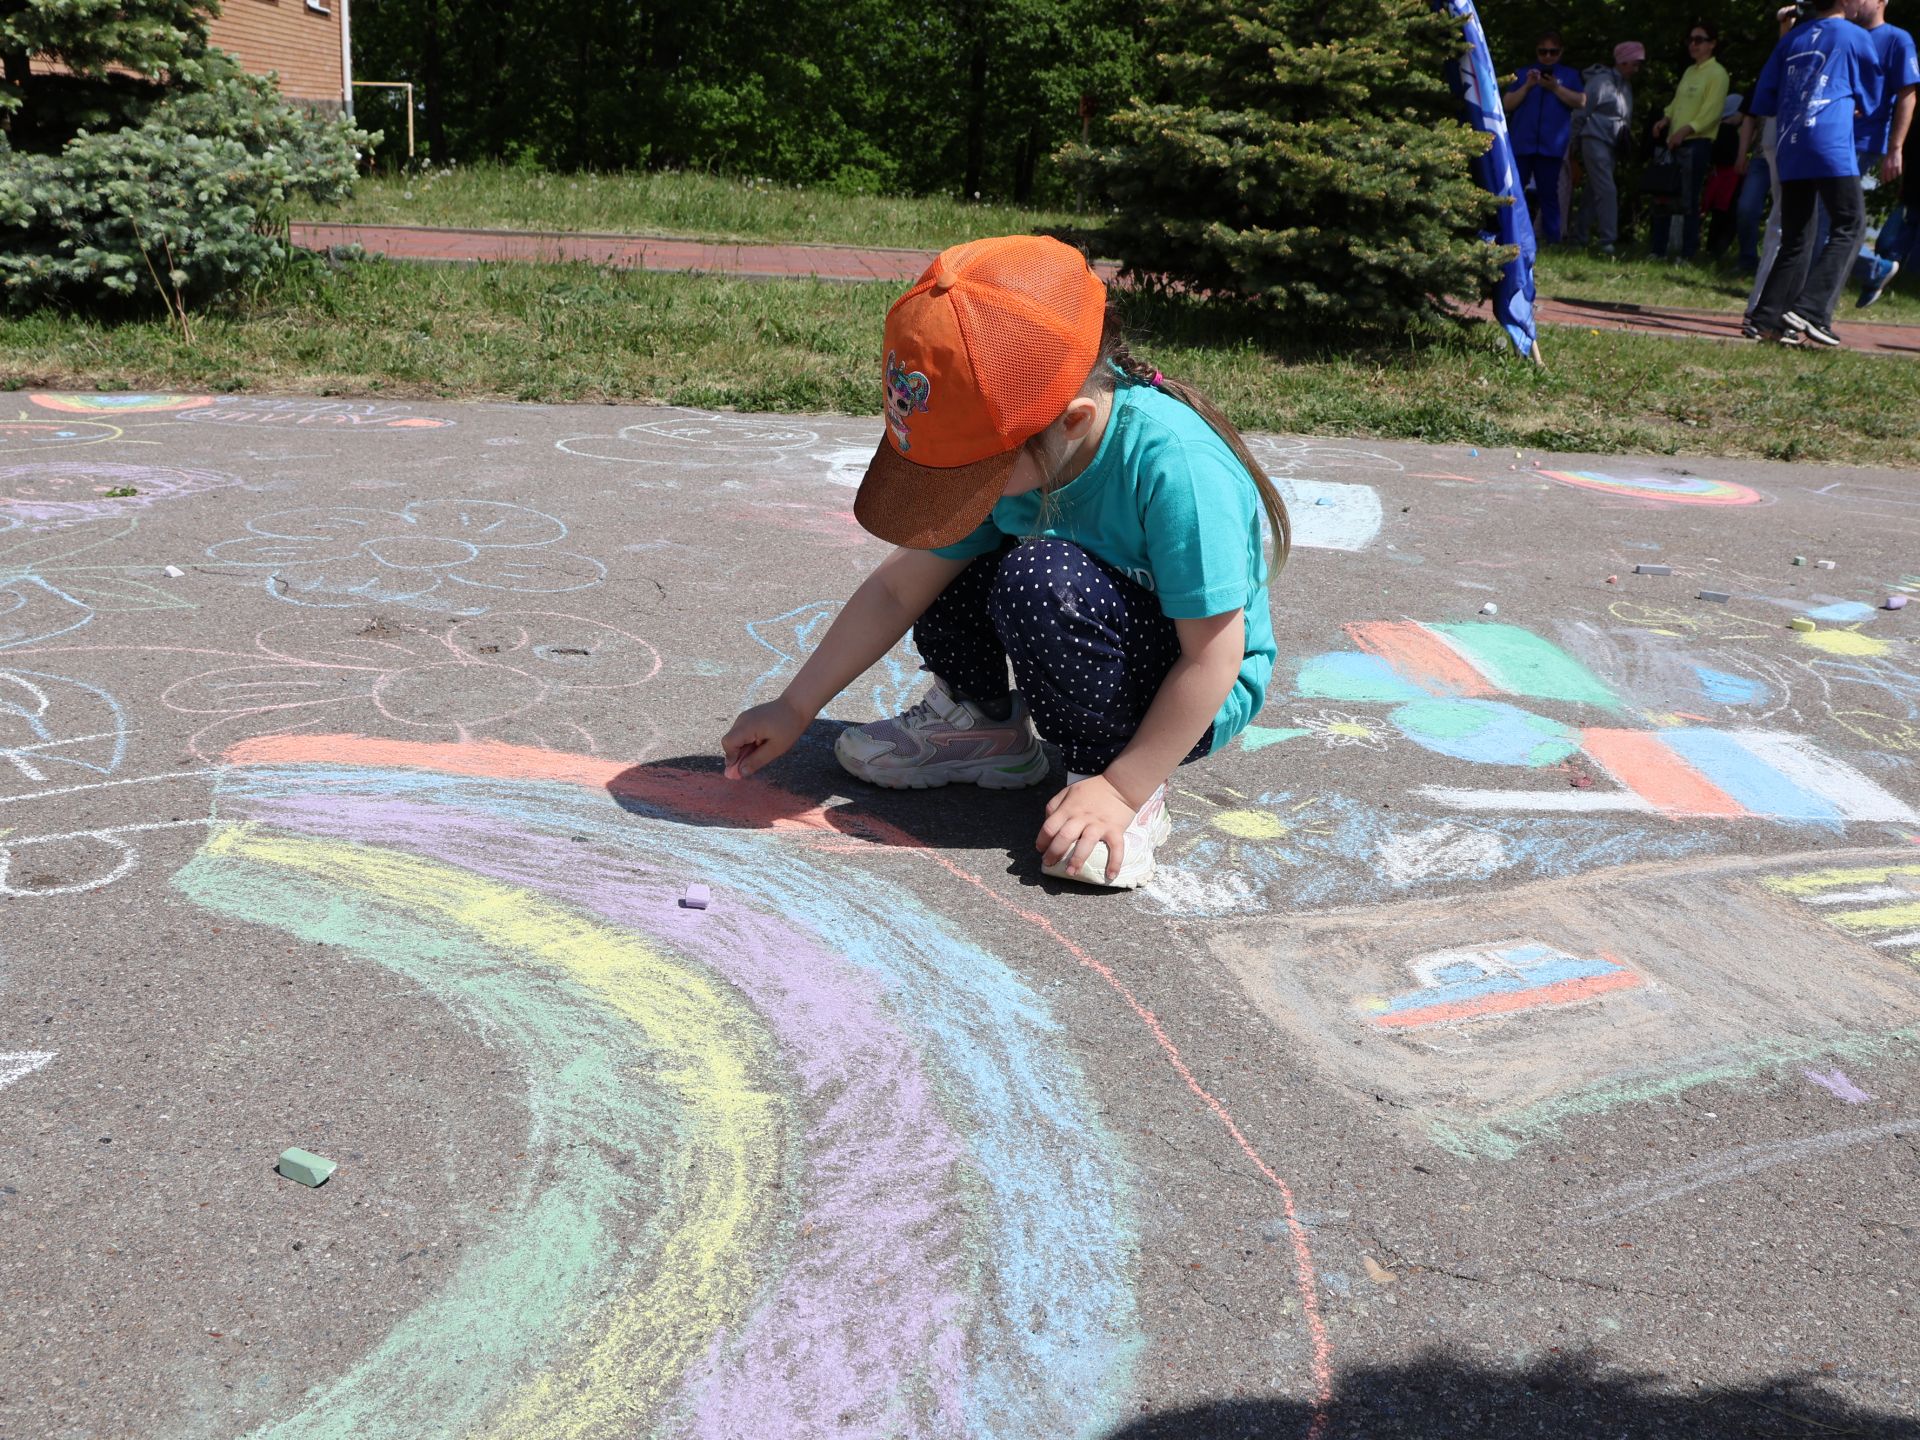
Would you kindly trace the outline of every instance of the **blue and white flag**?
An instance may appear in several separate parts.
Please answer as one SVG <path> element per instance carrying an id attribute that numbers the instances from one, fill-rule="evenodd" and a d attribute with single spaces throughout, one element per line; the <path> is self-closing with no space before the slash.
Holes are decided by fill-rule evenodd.
<path id="1" fill-rule="evenodd" d="M 1524 193 L 1519 183 L 1498 82 L 1487 40 L 1472 0 L 1433 0 L 1433 5 L 1463 24 L 1468 51 L 1445 67 L 1446 79 L 1462 104 L 1463 120 L 1492 139 L 1486 154 L 1474 163 L 1474 177 L 1484 190 L 1507 201 L 1496 212 L 1493 231 L 1482 233 L 1488 243 L 1518 246 L 1518 256 L 1505 267 L 1493 299 L 1494 313 L 1519 351 L 1530 358 L 1538 357 L 1534 310 L 1536 241 Z"/>

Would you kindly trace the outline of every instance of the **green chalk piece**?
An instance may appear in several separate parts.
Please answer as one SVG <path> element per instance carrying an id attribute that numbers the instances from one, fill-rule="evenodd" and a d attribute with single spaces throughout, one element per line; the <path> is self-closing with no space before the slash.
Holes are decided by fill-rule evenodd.
<path id="1" fill-rule="evenodd" d="M 1798 632 L 1811 632 L 1817 629 L 1817 623 L 1808 617 L 1796 617 L 1789 621 L 1789 628 Z"/>
<path id="2" fill-rule="evenodd" d="M 1807 563 L 1804 555 L 1797 555 L 1792 557 L 1791 564 L 1794 566 L 1803 566 Z"/>
<path id="3" fill-rule="evenodd" d="M 337 1162 L 298 1148 L 289 1148 L 280 1155 L 277 1168 L 280 1175 L 312 1188 L 324 1183 L 337 1168 Z"/>

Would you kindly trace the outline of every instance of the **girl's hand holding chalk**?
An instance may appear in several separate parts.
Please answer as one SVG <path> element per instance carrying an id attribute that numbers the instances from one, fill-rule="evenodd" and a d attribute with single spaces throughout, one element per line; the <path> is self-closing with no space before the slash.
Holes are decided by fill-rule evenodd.
<path id="1" fill-rule="evenodd" d="M 1109 880 L 1118 875 L 1124 861 L 1125 834 L 1137 811 L 1104 776 L 1091 776 L 1059 791 L 1049 800 L 1047 817 L 1037 837 L 1035 848 L 1043 852 L 1043 865 L 1054 866 L 1067 861 L 1067 869 L 1084 859 L 1096 843 L 1105 842 L 1108 852 L 1106 873 Z"/>
<path id="2" fill-rule="evenodd" d="M 790 749 L 804 731 L 811 717 L 801 715 L 784 698 L 749 708 L 739 716 L 722 739 L 726 778 L 741 779 L 753 774 Z"/>

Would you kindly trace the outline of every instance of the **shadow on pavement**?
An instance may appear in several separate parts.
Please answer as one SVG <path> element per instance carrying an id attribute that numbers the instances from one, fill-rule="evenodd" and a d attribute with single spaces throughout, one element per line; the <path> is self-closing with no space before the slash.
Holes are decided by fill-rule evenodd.
<path id="1" fill-rule="evenodd" d="M 1494 1371 L 1436 1357 L 1404 1366 L 1345 1371 L 1337 1381 L 1324 1440 L 1630 1440 L 1811 1440 L 1816 1437 L 1910 1440 L 1920 1436 L 1920 1420 L 1870 1411 L 1822 1393 L 1806 1380 L 1780 1380 L 1764 1385 L 1680 1395 L 1658 1389 L 1652 1376 L 1600 1375 L 1590 1357 L 1558 1361 L 1517 1372 Z M 1296 1401 L 1235 1400 L 1144 1416 L 1109 1433 L 1107 1440 L 1296 1440 L 1309 1433 L 1312 1407 Z"/>

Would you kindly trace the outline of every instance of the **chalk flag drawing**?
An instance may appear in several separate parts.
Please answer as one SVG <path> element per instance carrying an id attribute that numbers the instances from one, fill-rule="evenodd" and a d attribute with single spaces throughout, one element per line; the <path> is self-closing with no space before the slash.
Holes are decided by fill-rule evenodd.
<path id="1" fill-rule="evenodd" d="M 1765 882 L 1770 890 L 1813 908 L 1826 923 L 1843 933 L 1920 966 L 1920 862 L 1826 868 L 1800 874 L 1771 877 Z"/>
<path id="2" fill-rule="evenodd" d="M 271 399 L 255 397 L 219 397 L 209 406 L 183 407 L 177 419 L 182 422 L 257 428 L 322 428 L 334 431 L 433 431 L 454 427 L 454 420 L 417 414 L 409 407 L 395 403 L 314 399 Z"/>
<path id="3" fill-rule="evenodd" d="M 0 1091 L 44 1067 L 56 1057 L 57 1052 L 45 1051 L 0 1052 Z"/>
<path id="4" fill-rule="evenodd" d="M 1770 498 L 1745 485 L 1696 476 L 1623 478 L 1592 471 L 1543 471 L 1539 474 L 1563 484 L 1659 505 L 1745 506 L 1766 503 Z"/>
<path id="5" fill-rule="evenodd" d="M 706 772 L 625 770 L 617 763 L 503 744 L 413 745 L 336 736 L 262 738 L 234 749 L 216 787 L 221 825 L 173 884 L 207 910 L 332 945 L 405 978 L 514 1049 L 531 1115 L 525 1180 L 451 1278 L 347 1373 L 316 1388 L 269 1433 L 332 1431 L 372 1440 L 426 1434 L 706 1435 L 1101 1434 L 1116 1421 L 1140 1337 L 1127 1259 L 1134 1231 L 1125 1169 L 1043 995 L 902 888 L 877 886 L 827 812 L 759 786 L 751 796 Z M 674 903 L 692 875 L 713 886 L 714 908 L 688 912 Z"/>
<path id="6" fill-rule="evenodd" d="M 292 604 L 336 608 L 362 607 L 370 603 L 410 605 L 463 615 L 485 614 L 498 592 L 550 594 L 589 588 L 603 582 L 607 570 L 597 559 L 552 548 L 569 533 L 559 519 L 521 505 L 479 500 L 416 501 L 398 512 L 351 506 L 307 507 L 268 514 L 248 523 L 249 536 L 215 544 L 205 553 L 220 564 L 261 569 L 266 593 Z"/>
<path id="7" fill-rule="evenodd" d="M 0 467 L 0 517 L 9 515 L 38 527 L 61 526 L 134 513 L 158 504 L 241 484 L 237 477 L 212 470 L 137 464 L 68 461 L 26 463 Z M 132 494 L 110 494 L 122 490 Z"/>
<path id="8" fill-rule="evenodd" d="M 206 407 L 215 403 L 215 397 L 204 395 L 114 393 L 70 393 L 32 392 L 27 397 L 33 404 L 43 409 L 84 415 L 175 412 Z"/>
<path id="9" fill-rule="evenodd" d="M 1770 859 L 1712 856 L 1473 893 L 1472 905 L 1420 903 L 1292 917 L 1284 927 L 1252 919 L 1210 927 L 1205 942 L 1304 1061 L 1366 1105 L 1388 1100 L 1387 1118 L 1459 1155 L 1508 1158 L 1577 1119 L 1712 1083 L 1868 1058 L 1910 1035 L 1920 1018 L 1920 971 L 1862 946 L 1834 946 L 1815 907 L 1768 902 L 1774 879 L 1801 880 L 1807 855 Z"/>
<path id="10" fill-rule="evenodd" d="M 161 701 L 179 714 L 214 717 L 189 741 L 194 754 L 213 759 L 232 742 L 266 733 L 341 728 L 376 714 L 416 740 L 490 739 L 595 752 L 600 747 L 583 710 L 654 679 L 661 671 L 660 653 L 645 639 L 602 622 L 554 612 L 505 610 L 430 630 L 376 622 L 347 635 L 334 619 L 301 620 L 256 634 L 254 655 L 178 682 L 162 693 Z M 644 754 L 655 733 L 652 721 L 629 712 L 620 725 L 620 746 L 629 757 Z"/>
<path id="11" fill-rule="evenodd" d="M 1372 486 L 1276 476 L 1272 480 L 1287 505 L 1293 545 L 1299 548 L 1362 551 L 1378 536 L 1383 518 L 1380 497 Z"/>
<path id="12" fill-rule="evenodd" d="M 1518 940 L 1488 946 L 1445 950 L 1407 963 L 1418 985 L 1395 995 L 1365 995 L 1353 1002 L 1356 1013 L 1371 1028 L 1385 1032 L 1453 1025 L 1593 1001 L 1606 994 L 1644 984 L 1641 975 L 1608 957 L 1578 958 L 1536 941 Z"/>

